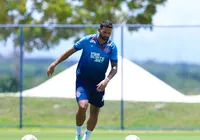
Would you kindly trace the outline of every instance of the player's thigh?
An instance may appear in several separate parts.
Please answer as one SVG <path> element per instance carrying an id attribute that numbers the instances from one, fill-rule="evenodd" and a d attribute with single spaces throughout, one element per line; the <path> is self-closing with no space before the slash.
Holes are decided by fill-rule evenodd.
<path id="1" fill-rule="evenodd" d="M 88 103 L 89 97 L 88 88 L 86 84 L 82 81 L 78 79 L 76 81 L 76 99 L 79 105 L 79 107 L 84 108 L 86 108 Z"/>

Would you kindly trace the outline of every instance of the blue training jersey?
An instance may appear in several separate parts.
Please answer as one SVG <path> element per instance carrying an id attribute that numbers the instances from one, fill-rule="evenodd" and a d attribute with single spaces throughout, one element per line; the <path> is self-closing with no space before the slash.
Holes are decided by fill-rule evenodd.
<path id="1" fill-rule="evenodd" d="M 109 61 L 113 62 L 117 62 L 118 60 L 118 53 L 117 48 L 114 42 L 110 39 L 106 42 L 107 43 L 101 44 L 99 43 L 97 38 L 98 36 L 97 34 L 94 34 L 86 36 L 74 44 L 74 48 L 78 50 L 81 50 L 82 48 L 82 54 L 77 67 L 76 73 L 77 77 L 79 77 L 91 82 L 95 84 L 99 82 L 105 78 L 105 75 L 108 68 L 109 62 Z"/>

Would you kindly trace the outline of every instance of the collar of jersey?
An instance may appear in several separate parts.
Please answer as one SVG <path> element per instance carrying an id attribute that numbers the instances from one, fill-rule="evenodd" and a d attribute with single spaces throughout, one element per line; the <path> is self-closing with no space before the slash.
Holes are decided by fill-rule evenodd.
<path id="1" fill-rule="evenodd" d="M 98 34 L 96 34 L 95 37 L 96 43 L 102 46 L 108 43 L 109 42 L 109 38 L 104 44 L 100 44 L 98 40 Z"/>

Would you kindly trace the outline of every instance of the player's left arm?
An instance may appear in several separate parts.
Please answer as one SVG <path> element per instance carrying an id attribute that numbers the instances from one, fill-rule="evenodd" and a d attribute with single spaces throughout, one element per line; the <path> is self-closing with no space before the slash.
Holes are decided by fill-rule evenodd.
<path id="1" fill-rule="evenodd" d="M 97 85 L 97 91 L 100 91 L 98 92 L 104 91 L 107 85 L 112 78 L 116 75 L 118 67 L 117 66 L 117 61 L 111 61 L 111 69 L 107 77 Z"/>
<path id="2" fill-rule="evenodd" d="M 116 74 L 118 69 L 118 65 L 117 61 L 111 61 L 111 69 L 106 79 L 108 83 Z"/>
<path id="3" fill-rule="evenodd" d="M 116 46 L 114 43 L 113 48 L 111 54 L 110 60 L 111 62 L 111 69 L 107 77 L 106 76 L 106 80 L 108 80 L 108 82 L 116 75 L 118 68 L 118 51 Z"/>
<path id="4" fill-rule="evenodd" d="M 116 46 L 114 45 L 112 50 L 110 59 L 111 63 L 111 69 L 107 77 L 97 85 L 97 91 L 104 91 L 107 85 L 112 78 L 116 75 L 118 68 L 117 63 L 118 65 L 118 54 Z"/>

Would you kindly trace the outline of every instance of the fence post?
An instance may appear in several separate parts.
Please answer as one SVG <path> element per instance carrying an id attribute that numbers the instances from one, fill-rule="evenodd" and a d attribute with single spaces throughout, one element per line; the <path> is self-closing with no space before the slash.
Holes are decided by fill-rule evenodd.
<path id="1" fill-rule="evenodd" d="M 124 51 L 124 25 L 121 25 L 121 111 L 120 109 L 121 113 L 121 130 L 124 130 L 124 106 L 123 91 L 123 81 L 124 83 L 123 78 L 123 65 Z"/>
<path id="2" fill-rule="evenodd" d="M 19 112 L 20 114 L 20 123 L 19 128 L 22 129 L 23 125 L 23 99 L 22 95 L 23 89 L 23 26 L 20 26 L 20 100 L 19 98 L 20 102 L 20 108 L 19 106 L 20 112 Z"/>

